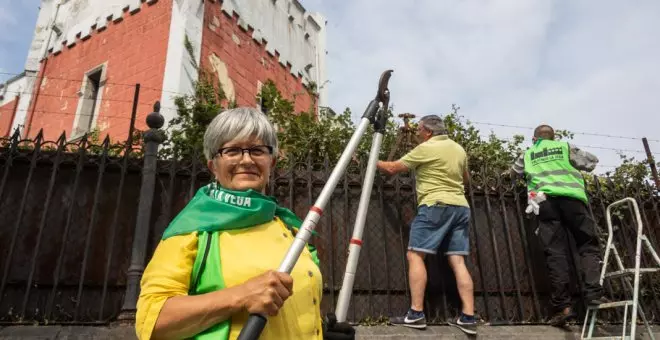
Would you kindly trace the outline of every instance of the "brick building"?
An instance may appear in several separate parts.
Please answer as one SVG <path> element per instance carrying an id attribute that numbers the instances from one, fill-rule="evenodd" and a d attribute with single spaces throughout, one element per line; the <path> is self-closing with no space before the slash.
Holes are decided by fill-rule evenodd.
<path id="1" fill-rule="evenodd" d="M 5 136 L 19 127 L 23 136 L 33 137 L 43 128 L 46 139 L 55 139 L 63 130 L 71 141 L 96 128 L 103 136 L 109 134 L 113 140 L 126 138 L 129 127 L 136 83 L 141 84 L 135 128 L 144 129 L 146 117 L 155 101 L 160 99 L 166 122 L 175 116 L 174 97 L 191 92 L 199 74 L 193 65 L 200 65 L 214 74 L 228 97 L 241 105 L 256 105 L 255 98 L 262 84 L 271 78 L 285 96 L 295 101 L 297 111 L 325 105 L 326 95 L 322 85 L 316 100 L 306 91 L 305 84 L 325 84 L 325 19 L 318 13 L 309 14 L 297 0 L 247 0 L 243 1 L 185 0 L 42 0 L 34 35 L 23 73 L 12 78 L 0 86 L 0 136 Z M 190 41 L 192 58 L 185 42 Z"/>

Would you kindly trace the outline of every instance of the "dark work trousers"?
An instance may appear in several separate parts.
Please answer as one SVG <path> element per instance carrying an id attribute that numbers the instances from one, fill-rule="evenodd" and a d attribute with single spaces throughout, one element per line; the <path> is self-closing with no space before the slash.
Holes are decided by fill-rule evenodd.
<path id="1" fill-rule="evenodd" d="M 595 224 L 589 213 L 585 204 L 581 200 L 565 197 L 550 197 L 540 204 L 538 217 L 539 221 L 538 237 L 543 246 L 552 289 L 551 300 L 551 305 L 558 311 L 571 306 L 572 302 L 569 294 L 570 272 L 572 267 L 570 247 L 567 232 L 570 232 L 575 240 L 580 259 L 579 270 L 584 282 L 585 296 L 588 300 L 602 297 L 603 289 L 599 282 L 600 278 L 600 255 L 599 242 L 596 235 Z"/>

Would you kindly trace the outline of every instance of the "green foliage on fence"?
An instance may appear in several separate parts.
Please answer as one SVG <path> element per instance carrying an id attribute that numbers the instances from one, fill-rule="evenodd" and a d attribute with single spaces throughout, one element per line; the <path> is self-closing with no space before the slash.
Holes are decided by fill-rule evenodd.
<path id="1" fill-rule="evenodd" d="M 160 151 L 162 158 L 186 159 L 203 158 L 203 138 L 206 128 L 217 114 L 228 108 L 236 107 L 235 101 L 229 103 L 220 83 L 214 83 L 212 75 L 202 70 L 199 75 L 199 80 L 194 83 L 194 94 L 176 97 L 174 102 L 177 109 L 177 115 L 169 121 L 166 133 L 168 137 Z"/>
<path id="2" fill-rule="evenodd" d="M 317 85 L 311 82 L 305 87 L 312 100 L 312 106 L 303 112 L 295 112 L 295 99 L 285 98 L 272 80 L 267 80 L 255 100 L 255 106 L 260 106 L 277 127 L 280 146 L 279 166 L 287 166 L 292 161 L 304 161 L 310 158 L 314 163 L 328 161 L 332 164 L 338 159 L 356 129 L 351 110 L 347 107 L 340 115 L 326 108 L 316 111 Z M 219 81 L 214 80 L 213 74 L 193 63 L 194 68 L 199 71 L 199 78 L 194 84 L 194 94 L 175 98 L 178 115 L 169 122 L 167 130 L 168 138 L 161 149 L 161 157 L 181 159 L 203 158 L 202 148 L 204 131 L 212 119 L 225 109 L 236 107 L 236 103 L 228 101 Z M 507 169 L 525 149 L 525 136 L 515 134 L 511 139 L 497 137 L 492 131 L 486 136 L 468 120 L 460 114 L 457 106 L 453 104 L 451 110 L 445 114 L 438 112 L 443 118 L 450 137 L 463 146 L 469 155 L 470 170 L 474 172 L 499 174 Z M 646 162 L 622 156 L 622 164 L 611 173 L 613 183 L 602 183 L 601 189 L 620 190 L 633 184 L 641 186 L 650 174 Z M 388 110 L 389 119 L 379 158 L 384 160 L 395 145 L 399 128 L 393 119 L 391 106 Z M 354 157 L 357 162 L 365 161 L 371 146 L 373 129 L 371 125 L 363 138 Z M 573 139 L 574 134 L 569 131 L 557 129 L 555 134 L 561 139 Z M 590 189 L 594 189 L 595 184 L 589 174 L 585 174 Z M 191 46 L 187 40 L 186 45 L 191 60 L 195 60 Z M 397 150 L 394 156 L 401 157 L 407 150 Z M 370 98 L 365 98 L 366 105 Z"/>
<path id="3" fill-rule="evenodd" d="M 325 112 L 319 118 L 313 109 L 303 112 L 295 113 L 294 102 L 283 97 L 281 93 L 276 87 L 273 81 L 269 80 L 263 84 L 261 91 L 256 100 L 278 129 L 278 137 L 281 151 L 279 166 L 285 166 L 291 161 L 305 160 L 307 156 L 315 160 L 323 160 L 328 157 L 331 161 L 338 158 L 343 148 L 342 144 L 349 139 L 353 128 L 349 111 L 336 115 Z"/>
<path id="4" fill-rule="evenodd" d="M 318 86 L 311 81 L 306 85 L 307 93 L 312 99 L 312 106 L 303 112 L 295 112 L 295 100 L 285 98 L 271 79 L 264 83 L 260 92 L 255 99 L 255 106 L 259 105 L 277 127 L 281 152 L 278 156 L 280 166 L 286 166 L 292 162 L 311 159 L 314 163 L 327 161 L 333 163 L 338 159 L 356 128 L 350 109 L 346 108 L 341 114 L 335 114 L 332 110 L 324 109 L 315 112 Z M 177 114 L 169 123 L 166 133 L 168 137 L 161 149 L 161 157 L 173 159 L 203 159 L 203 137 L 206 127 L 216 115 L 226 109 L 236 107 L 236 103 L 228 101 L 220 82 L 216 80 L 212 73 L 194 62 L 196 60 L 190 40 L 186 37 L 184 46 L 189 55 L 192 67 L 199 72 L 199 78 L 194 84 L 194 94 L 175 98 Z M 523 151 L 524 136 L 516 135 L 509 139 L 502 139 L 491 132 L 487 137 L 481 136 L 481 131 L 459 114 L 457 106 L 453 105 L 451 111 L 443 116 L 450 136 L 465 148 L 469 156 L 470 167 L 473 172 L 490 173 L 502 173 Z M 643 162 L 624 157 L 622 165 L 614 171 L 612 178 L 618 187 L 627 187 L 630 183 L 641 184 L 648 176 L 648 169 Z M 379 158 L 385 159 L 396 143 L 398 128 L 393 119 L 391 106 L 387 111 L 389 118 Z M 370 125 L 353 158 L 359 163 L 367 158 L 371 146 L 373 129 Z M 561 138 L 572 139 L 574 134 L 565 130 L 557 130 L 556 134 Z M 396 150 L 395 156 L 399 157 L 409 150 Z M 593 181 L 588 181 L 590 186 L 594 185 Z M 365 97 L 365 106 L 369 99 Z"/>
<path id="5" fill-rule="evenodd" d="M 332 163 L 337 160 L 356 128 L 350 109 L 346 108 L 342 113 L 336 114 L 330 110 L 322 109 L 317 115 L 313 108 L 303 112 L 295 112 L 294 101 L 283 96 L 273 81 L 269 80 L 263 84 L 261 91 L 255 99 L 255 106 L 260 105 L 278 129 L 278 136 L 282 152 L 279 156 L 279 166 L 286 166 L 292 161 L 305 161 L 309 156 L 313 162 L 322 162 L 326 160 Z M 235 102 L 228 102 L 220 83 L 212 81 L 214 77 L 200 70 L 200 78 L 195 84 L 195 94 L 176 98 L 177 116 L 170 121 L 167 131 L 168 137 L 161 152 L 161 156 L 180 159 L 196 157 L 202 159 L 202 138 L 207 125 L 220 111 L 237 106 Z M 501 138 L 492 133 L 486 135 L 460 113 L 458 107 L 453 106 L 447 114 L 441 113 L 450 136 L 465 148 L 469 156 L 470 169 L 474 172 L 500 173 L 508 168 L 525 149 L 525 136 L 515 135 L 510 138 Z M 604 179 L 600 189 L 620 190 L 633 184 L 640 185 L 650 175 L 646 161 L 623 156 L 621 165 L 610 173 L 611 182 Z M 399 128 L 392 118 L 393 114 L 390 107 L 388 110 L 389 120 L 379 159 L 385 159 L 390 150 L 394 147 Z M 359 161 L 366 160 L 371 146 L 372 127 L 368 128 L 353 158 Z M 572 139 L 573 135 L 570 131 L 556 130 L 557 136 L 562 139 Z M 589 174 L 585 174 L 591 190 L 595 186 Z M 314 98 L 313 86 L 309 86 L 309 94 Z M 397 152 L 398 157 L 404 152 Z M 366 104 L 369 98 L 365 98 Z"/>

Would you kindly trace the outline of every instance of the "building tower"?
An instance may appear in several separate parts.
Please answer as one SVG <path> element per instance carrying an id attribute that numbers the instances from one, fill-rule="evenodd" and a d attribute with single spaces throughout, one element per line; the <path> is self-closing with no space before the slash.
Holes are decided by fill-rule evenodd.
<path id="1" fill-rule="evenodd" d="M 129 128 L 135 84 L 141 84 L 136 129 L 144 129 L 145 119 L 155 101 L 160 100 L 166 122 L 175 116 L 174 97 L 192 93 L 198 73 L 194 65 L 199 65 L 214 74 L 229 99 L 240 105 L 257 106 L 255 98 L 264 82 L 271 78 L 285 97 L 295 100 L 296 111 L 304 111 L 326 105 L 326 94 L 322 87 L 316 99 L 304 87 L 310 83 L 325 84 L 325 20 L 319 13 L 308 13 L 298 0 L 223 0 L 42 0 L 34 35 L 25 65 L 25 71 L 0 86 L 0 136 L 6 136 L 19 127 L 23 137 L 34 137 L 42 128 L 46 138 L 55 138 L 64 130 L 68 139 L 73 140 L 95 129 L 116 141 L 125 138 Z"/>

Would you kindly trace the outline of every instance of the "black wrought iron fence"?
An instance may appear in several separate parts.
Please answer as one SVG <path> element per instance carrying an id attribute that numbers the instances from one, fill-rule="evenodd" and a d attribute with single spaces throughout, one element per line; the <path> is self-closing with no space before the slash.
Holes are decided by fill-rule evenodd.
<path id="1" fill-rule="evenodd" d="M 155 248 L 164 229 L 200 187 L 211 180 L 206 165 L 198 160 L 165 160 L 156 158 L 153 146 L 158 144 L 157 127 L 144 133 L 152 148 L 146 151 L 111 145 L 107 139 L 96 146 L 85 139 L 69 143 L 64 136 L 54 143 L 38 138 L 24 142 L 16 135 L 0 142 L 0 319 L 2 324 L 31 323 L 107 323 L 121 317 L 130 319 L 141 269 Z M 525 214 L 525 188 L 489 172 L 481 171 L 474 174 L 466 193 L 471 206 L 471 253 L 468 263 L 474 280 L 477 312 L 491 323 L 543 323 L 548 317 L 549 288 L 543 253 L 534 233 L 536 221 Z M 364 241 L 348 317 L 351 321 L 376 322 L 381 318 L 405 312 L 409 303 L 406 255 L 409 227 L 416 210 L 414 179 L 408 176 L 384 177 L 377 175 L 368 212 Z M 318 227 L 319 236 L 313 240 L 319 251 L 324 282 L 324 297 L 322 308 L 326 311 L 334 309 L 346 265 L 348 245 L 360 195 L 364 169 L 356 163 L 351 165 L 335 190 Z M 305 159 L 274 170 L 268 191 L 302 218 L 321 190 L 333 166 L 330 162 Z M 599 226 L 605 228 L 604 214 L 608 204 L 625 196 L 635 197 L 640 206 L 646 231 L 655 246 L 660 223 L 657 192 L 651 187 L 616 188 L 606 180 L 595 178 L 589 207 Z M 426 308 L 432 323 L 443 323 L 456 314 L 460 306 L 453 276 L 444 257 L 427 257 L 428 281 Z M 631 265 L 634 243 L 630 212 L 622 209 L 615 219 L 617 228 L 615 236 L 625 260 Z M 656 276 L 643 280 L 641 300 L 650 320 L 658 320 L 660 294 L 654 284 Z M 621 294 L 621 284 L 616 281 L 606 287 L 613 297 Z M 622 315 L 612 312 L 609 321 L 616 322 Z M 574 275 L 575 288 L 581 280 Z M 154 201 L 145 200 L 151 194 Z"/>
<path id="2" fill-rule="evenodd" d="M 55 142 L 43 140 L 41 132 L 34 140 L 22 140 L 16 132 L 11 138 L 0 143 L 0 241 L 1 266 L 0 297 L 0 321 L 14 323 L 104 322 L 117 317 L 117 309 L 124 293 L 125 277 L 128 260 L 126 249 L 130 249 L 130 236 L 135 223 L 135 202 L 139 199 L 137 191 L 130 189 L 138 187 L 142 159 L 130 157 L 133 148 L 113 146 L 107 139 L 98 146 L 88 142 L 86 138 L 70 144 L 63 135 Z"/>

